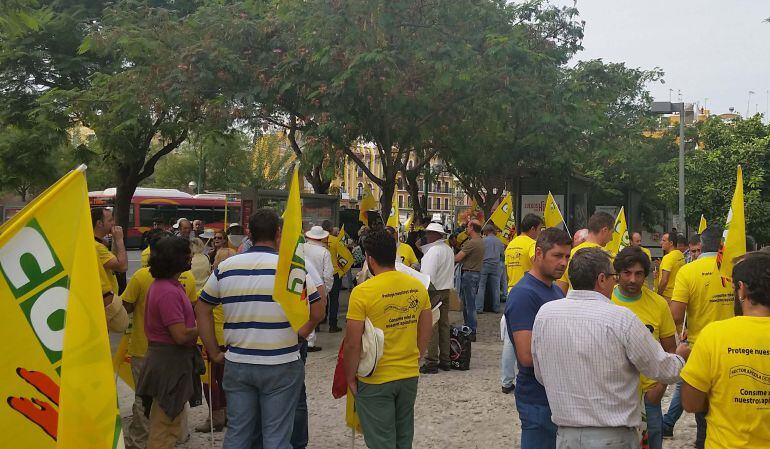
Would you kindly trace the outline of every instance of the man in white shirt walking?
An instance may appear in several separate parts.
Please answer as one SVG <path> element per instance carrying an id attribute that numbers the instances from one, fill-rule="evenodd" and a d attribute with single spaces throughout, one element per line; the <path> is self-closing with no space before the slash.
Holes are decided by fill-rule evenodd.
<path id="1" fill-rule="evenodd" d="M 450 368 L 450 361 L 449 357 L 450 347 L 449 306 L 449 293 L 454 284 L 454 252 L 444 241 L 445 233 L 443 226 L 437 223 L 430 223 L 426 228 L 426 239 L 428 243 L 420 248 L 423 253 L 421 264 L 421 272 L 429 276 L 435 290 L 430 293 L 431 306 L 435 307 L 437 303 L 441 302 L 439 320 L 433 331 L 425 364 L 420 368 L 420 373 L 431 374 L 437 373 L 439 368 L 447 372 Z"/>
<path id="2" fill-rule="evenodd" d="M 617 279 L 608 254 L 600 248 L 584 248 L 577 251 L 570 262 L 569 279 L 572 287 L 565 299 L 547 303 L 540 308 L 534 323 L 532 339 L 532 354 L 536 379 L 545 387 L 552 414 L 552 421 L 558 426 L 557 449 L 592 449 L 597 448 L 638 449 L 640 442 L 638 430 L 641 424 L 641 403 L 639 389 L 640 373 L 652 379 L 668 384 L 677 382 L 685 361 L 679 355 L 666 353 L 647 329 L 631 310 L 614 305 L 610 300 Z"/>

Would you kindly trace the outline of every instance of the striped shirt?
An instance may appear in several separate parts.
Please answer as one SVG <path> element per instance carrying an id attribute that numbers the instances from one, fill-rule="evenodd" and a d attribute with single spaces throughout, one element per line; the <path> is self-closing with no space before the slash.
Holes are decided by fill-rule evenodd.
<path id="1" fill-rule="evenodd" d="M 565 299 L 548 302 L 541 307 L 534 322 L 532 338 L 532 352 L 535 376 L 545 388 L 554 424 L 565 427 L 638 427 L 641 423 L 641 403 L 639 388 L 640 374 L 667 384 L 677 383 L 684 361 L 678 355 L 666 353 L 647 329 L 631 310 L 615 305 L 606 297 L 598 292 L 582 290 L 571 290 Z"/>
<path id="2" fill-rule="evenodd" d="M 281 306 L 272 299 L 278 256 L 277 252 L 272 248 L 261 246 L 252 246 L 245 253 L 233 256 L 223 261 L 209 278 L 200 294 L 200 300 L 213 305 L 222 304 L 224 315 L 224 344 L 228 347 L 224 357 L 231 362 L 265 365 L 277 365 L 291 362 L 299 359 L 298 335 L 292 328 Z M 306 282 L 308 299 L 311 304 L 320 299 L 314 282 Z"/>

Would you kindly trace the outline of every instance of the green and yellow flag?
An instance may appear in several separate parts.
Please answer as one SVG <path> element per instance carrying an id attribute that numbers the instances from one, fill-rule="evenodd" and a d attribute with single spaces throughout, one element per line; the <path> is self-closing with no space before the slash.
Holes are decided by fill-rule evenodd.
<path id="1" fill-rule="evenodd" d="M 710 286 L 720 285 L 723 287 L 729 286 L 732 281 L 732 272 L 734 264 L 734 259 L 746 253 L 746 237 L 744 203 L 743 180 L 741 166 L 738 166 L 737 173 L 736 185 L 725 227 L 723 234 L 722 243 L 716 258 L 717 269 L 714 274 L 718 273 L 721 278 L 721 283 L 711 282 Z"/>
<path id="2" fill-rule="evenodd" d="M 344 224 L 340 230 L 339 234 L 335 239 L 336 250 L 335 257 L 335 272 L 338 276 L 342 276 L 350 270 L 354 262 L 354 258 L 351 252 L 345 244 L 346 237 L 344 228 Z"/>
<path id="3" fill-rule="evenodd" d="M 389 217 L 388 217 L 386 225 L 392 227 L 398 231 L 400 226 L 399 215 L 399 209 L 397 200 L 398 198 L 397 194 L 393 194 L 392 206 Z"/>
<path id="4" fill-rule="evenodd" d="M 514 236 L 515 238 L 515 213 L 513 207 L 511 194 L 506 194 L 495 210 L 491 213 L 489 221 L 491 221 L 500 231 L 497 236 L 506 246 Z"/>
<path id="5" fill-rule="evenodd" d="M 563 228 L 566 229 L 566 224 L 560 211 L 558 205 L 550 191 L 549 190 L 544 210 L 544 224 L 546 228 L 555 227 L 559 227 L 563 225 Z"/>
<path id="6" fill-rule="evenodd" d="M 298 166 L 295 166 L 283 219 L 279 252 L 279 259 L 275 278 L 273 298 L 282 308 L 295 332 L 309 321 L 309 304 L 305 289 L 306 273 L 303 246 L 305 241 L 302 229 L 302 222 L 298 170 Z"/>
<path id="7" fill-rule="evenodd" d="M 700 220 L 698 231 L 698 234 L 701 234 L 707 227 L 707 222 L 704 216 L 705 215 L 701 215 Z"/>
<path id="8" fill-rule="evenodd" d="M 614 258 L 619 252 L 630 244 L 628 229 L 624 211 L 624 207 L 621 207 L 615 221 L 612 238 L 611 242 L 607 244 L 605 248 Z"/>
<path id="9" fill-rule="evenodd" d="M 99 276 L 90 215 L 84 165 L 80 166 L 55 183 L 0 228 L 0 314 L 4 321 L 0 329 L 0 341 L 3 357 L 0 366 L 0 430 L 5 448 L 57 448 L 98 449 L 122 447 L 123 443 L 104 307 L 98 280 Z"/>
<path id="10" fill-rule="evenodd" d="M 376 207 L 376 201 L 370 189 L 367 186 L 364 191 L 364 194 L 360 202 L 359 209 L 360 209 L 359 216 L 359 220 L 367 226 L 369 225 L 368 215 L 368 211 Z"/>

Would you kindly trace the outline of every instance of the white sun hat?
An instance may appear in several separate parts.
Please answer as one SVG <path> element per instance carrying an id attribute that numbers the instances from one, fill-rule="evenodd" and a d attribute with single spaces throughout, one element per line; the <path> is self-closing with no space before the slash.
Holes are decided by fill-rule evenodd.
<path id="1" fill-rule="evenodd" d="M 430 231 L 432 232 L 436 232 L 441 234 L 445 236 L 446 232 L 444 228 L 441 224 L 437 223 L 430 223 L 425 229 L 426 232 Z"/>
<path id="2" fill-rule="evenodd" d="M 329 236 L 329 232 L 325 231 L 321 226 L 313 226 L 310 230 L 305 233 L 306 237 L 313 240 L 323 240 Z"/>
<path id="3" fill-rule="evenodd" d="M 370 377 L 374 372 L 378 363 L 382 356 L 384 351 L 384 333 L 382 329 L 374 327 L 369 318 L 366 317 L 364 331 L 362 335 L 362 344 L 360 354 L 360 359 L 357 371 L 358 376 L 363 377 Z"/>

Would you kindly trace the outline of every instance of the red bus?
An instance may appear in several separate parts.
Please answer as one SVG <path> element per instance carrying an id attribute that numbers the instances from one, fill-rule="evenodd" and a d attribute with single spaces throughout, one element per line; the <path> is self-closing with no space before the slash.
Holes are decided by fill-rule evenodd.
<path id="1" fill-rule="evenodd" d="M 226 196 L 222 194 L 204 194 L 192 195 L 176 189 L 166 189 L 138 187 L 134 193 L 129 211 L 129 220 L 130 226 L 126 235 L 126 246 L 132 248 L 140 248 L 142 241 L 142 234 L 151 228 L 154 221 L 159 219 L 163 222 L 165 227 L 170 228 L 180 218 L 186 218 L 191 221 L 198 219 L 203 220 L 206 228 L 223 229 L 225 224 L 225 210 L 227 214 L 227 223 L 241 222 L 241 201 L 231 199 L 225 203 Z M 89 192 L 89 201 L 92 206 L 113 207 L 116 189 L 109 188 L 102 191 Z"/>

